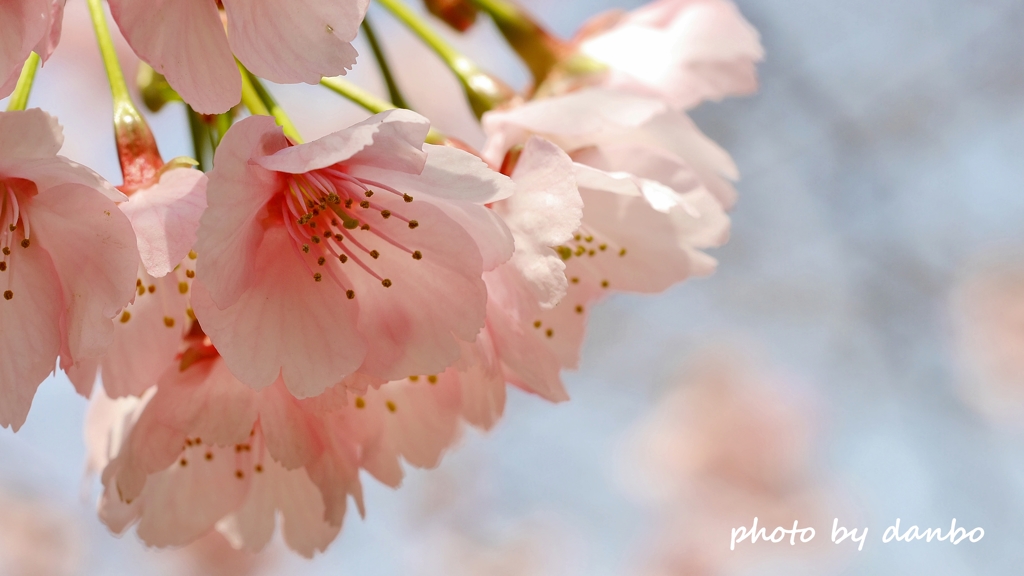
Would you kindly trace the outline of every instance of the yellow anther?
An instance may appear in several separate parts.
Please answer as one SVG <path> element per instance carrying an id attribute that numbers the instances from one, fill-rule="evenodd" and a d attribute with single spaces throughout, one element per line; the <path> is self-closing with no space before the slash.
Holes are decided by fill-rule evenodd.
<path id="1" fill-rule="evenodd" d="M 195 251 L 190 251 L 188 255 L 188 258 L 193 260 L 197 259 L 197 255 Z"/>
<path id="2" fill-rule="evenodd" d="M 186 458 L 181 458 L 179 462 L 180 466 L 184 467 L 187 466 L 188 462 Z"/>
<path id="3" fill-rule="evenodd" d="M 144 286 L 140 285 L 139 285 L 137 289 L 137 292 L 139 296 L 145 295 L 146 291 L 146 290 Z"/>
<path id="4" fill-rule="evenodd" d="M 418 382 L 420 376 L 414 375 L 408 378 L 412 383 Z"/>
<path id="5" fill-rule="evenodd" d="M 575 284 L 579 284 L 580 280 L 578 277 L 574 277 L 570 279 L 571 283 Z"/>
<path id="6" fill-rule="evenodd" d="M 584 307 L 581 305 L 577 305 L 575 309 L 578 314 L 583 314 L 584 312 Z"/>
<path id="7" fill-rule="evenodd" d="M 609 286 L 609 281 L 605 280 L 604 279 L 601 283 L 602 288 L 608 288 Z"/>
<path id="8" fill-rule="evenodd" d="M 391 412 L 394 413 L 396 412 L 397 408 L 396 404 L 392 401 L 388 400 L 386 404 L 387 409 Z"/>
<path id="9" fill-rule="evenodd" d="M 194 312 L 191 308 L 187 308 L 186 310 L 186 314 L 189 319 L 193 321 L 196 321 L 196 317 Z"/>
<path id="10" fill-rule="evenodd" d="M 165 317 L 164 318 L 164 322 L 165 326 L 169 328 L 173 328 L 175 324 L 175 319 L 171 317 L 167 316 Z"/>
<path id="11" fill-rule="evenodd" d="M 627 251 L 625 248 L 622 248 L 619 253 L 619 256 L 622 257 L 626 255 Z"/>
<path id="12" fill-rule="evenodd" d="M 179 287 L 179 292 L 182 294 L 187 294 L 189 289 L 189 286 L 187 282 L 183 281 L 179 282 L 178 289 Z"/>
<path id="13" fill-rule="evenodd" d="M 600 250 L 603 251 L 607 250 L 607 244 L 602 244 L 598 246 Z"/>
<path id="14" fill-rule="evenodd" d="M 120 322 L 123 323 L 127 323 L 131 318 L 131 314 L 129 311 L 125 310 L 122 314 L 120 318 Z"/>
<path id="15" fill-rule="evenodd" d="M 534 327 L 538 329 L 541 328 L 542 324 L 542 321 L 538 320 L 533 323 Z"/>
<path id="16" fill-rule="evenodd" d="M 438 377 L 435 375 L 431 375 L 427 377 L 428 382 L 431 384 L 436 384 L 438 381 Z"/>
<path id="17" fill-rule="evenodd" d="M 361 397 L 356 397 L 355 403 L 355 407 L 359 409 L 361 409 L 365 408 L 365 400 Z"/>
<path id="18" fill-rule="evenodd" d="M 545 333 L 548 338 L 552 338 L 554 333 L 553 330 L 553 329 L 548 328 Z"/>
<path id="19" fill-rule="evenodd" d="M 569 260 L 573 254 L 572 249 L 566 246 L 560 246 L 555 249 L 563 261 L 564 260 Z"/>

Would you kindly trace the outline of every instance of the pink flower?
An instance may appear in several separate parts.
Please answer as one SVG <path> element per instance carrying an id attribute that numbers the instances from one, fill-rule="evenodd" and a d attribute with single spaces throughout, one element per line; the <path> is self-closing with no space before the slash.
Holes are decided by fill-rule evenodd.
<path id="1" fill-rule="evenodd" d="M 564 262 L 552 247 L 570 241 L 580 224 L 583 206 L 575 181 L 572 161 L 555 144 L 534 137 L 527 143 L 518 159 L 512 176 L 516 186 L 515 193 L 509 198 L 493 204 L 493 209 L 507 223 L 514 237 L 516 248 L 510 261 L 484 275 L 488 291 L 487 323 L 475 343 L 465 345 L 461 361 L 440 376 L 458 382 L 462 389 L 463 415 L 470 424 L 487 429 L 494 425 L 503 412 L 507 382 L 552 401 L 569 400 L 559 375 L 563 365 L 558 354 L 552 348 L 555 342 L 551 335 L 535 327 L 536 321 L 561 301 L 567 291 Z"/>
<path id="2" fill-rule="evenodd" d="M 53 370 L 59 354 L 63 369 L 102 355 L 114 336 L 111 319 L 132 299 L 137 261 L 135 242 L 130 223 L 113 202 L 124 198 L 92 171 L 57 155 L 64 137 L 56 120 L 38 109 L 0 113 L 0 227 L 0 244 L 3 254 L 0 264 L 0 290 L 5 298 L 0 304 L 0 352 L 5 360 L 0 366 L 0 425 L 18 429 L 24 422 L 37 386 Z"/>
<path id="3" fill-rule="evenodd" d="M 378 115 L 348 129 L 307 144 L 292 146 L 270 118 L 250 118 L 232 127 L 219 148 L 208 188 L 209 207 L 202 218 L 196 250 L 200 255 L 192 300 L 198 318 L 234 375 L 259 390 L 281 378 L 290 392 L 300 398 L 315 396 L 357 371 L 384 381 L 440 372 L 460 356 L 460 342 L 472 342 L 485 322 L 486 290 L 481 275 L 509 258 L 513 243 L 507 228 L 484 204 L 508 197 L 512 184 L 472 155 L 454 149 L 422 144 L 429 128 L 426 120 L 412 112 L 397 110 Z"/>
<path id="4" fill-rule="evenodd" d="M 350 43 L 355 37 L 368 5 L 368 0 L 225 0 L 216 3 L 209 0 L 109 0 L 111 13 L 128 42 L 139 57 L 165 76 L 173 88 L 199 113 L 223 113 L 240 101 L 241 79 L 235 61 L 235 56 L 255 74 L 277 83 L 318 83 L 321 77 L 343 75 L 355 62 L 357 53 Z M 224 10 L 223 15 L 218 8 L 221 3 Z"/>
<path id="5" fill-rule="evenodd" d="M 100 505 L 101 519 L 117 533 L 138 521 L 138 535 L 150 545 L 165 547 L 187 544 L 213 529 L 216 524 L 236 514 L 246 520 L 238 526 L 253 551 L 264 546 L 273 532 L 276 510 L 284 516 L 284 535 L 290 546 L 308 555 L 326 546 L 339 531 L 349 494 L 362 506 L 356 447 L 350 440 L 332 435 L 312 401 L 296 401 L 280 384 L 258 393 L 238 382 L 211 348 L 200 344 L 187 350 L 182 367 L 171 365 L 157 387 L 140 400 L 125 399 L 113 404 L 98 389 L 88 424 L 93 469 L 103 468 L 105 491 Z"/>
<path id="6" fill-rule="evenodd" d="M 284 539 L 290 547 L 307 556 L 323 550 L 338 535 L 350 495 L 363 511 L 358 471 L 361 466 L 386 483 L 396 487 L 402 479 L 401 459 L 420 467 L 436 466 L 443 451 L 459 437 L 459 389 L 431 378 L 388 383 L 376 391 L 364 377 L 352 378 L 319 398 L 296 400 L 279 381 L 258 393 L 236 380 L 210 344 L 193 338 L 179 365 L 170 366 L 155 389 L 139 399 L 110 400 L 100 389 L 95 392 L 87 422 L 87 442 L 90 448 L 90 470 L 103 471 L 104 493 L 100 505 L 101 519 L 119 534 L 137 521 L 139 536 L 148 544 L 160 547 L 187 544 L 216 527 L 237 548 L 257 552 L 272 538 L 277 513 L 282 514 Z"/>
<path id="7" fill-rule="evenodd" d="M 580 52 L 609 67 L 600 84 L 604 86 L 662 98 L 678 110 L 691 108 L 706 100 L 720 100 L 725 97 L 751 94 L 757 90 L 756 64 L 765 58 L 758 32 L 743 17 L 735 5 L 727 0 L 657 0 L 630 13 L 599 16 L 575 40 Z"/>
<path id="8" fill-rule="evenodd" d="M 560 305 L 540 313 L 533 326 L 548 336 L 564 367 L 575 367 L 589 305 L 611 290 L 658 292 L 689 277 L 711 274 L 717 263 L 700 250 L 725 243 L 730 223 L 723 209 L 733 203 L 736 193 L 727 179 L 736 177 L 736 168 L 727 154 L 701 133 L 685 115 L 673 111 L 662 101 L 608 90 L 590 89 L 561 96 L 532 101 L 517 107 L 489 113 L 482 119 L 489 138 L 484 155 L 495 163 L 508 156 L 535 133 L 562 147 L 575 162 L 575 177 L 584 205 L 582 224 L 557 250 L 566 263 L 568 294 Z"/>
<path id="9" fill-rule="evenodd" d="M 5 0 L 0 6 L 0 57 L 0 99 L 9 96 L 15 87 L 24 63 L 31 52 L 36 52 L 45 61 L 53 51 L 59 41 L 65 0 Z"/>

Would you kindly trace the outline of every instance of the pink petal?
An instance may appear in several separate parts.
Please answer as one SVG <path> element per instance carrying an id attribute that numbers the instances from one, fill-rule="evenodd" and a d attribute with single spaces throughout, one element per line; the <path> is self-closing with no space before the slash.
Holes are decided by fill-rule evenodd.
<path id="1" fill-rule="evenodd" d="M 379 276 L 393 281 L 392 286 L 385 288 L 380 281 L 358 270 L 349 274 L 359 305 L 358 328 L 367 344 L 365 361 L 358 371 L 387 380 L 396 380 L 412 374 L 433 374 L 441 372 L 459 357 L 459 340 L 472 341 L 483 325 L 486 293 L 481 277 L 482 260 L 473 238 L 461 227 L 433 204 L 421 201 L 407 203 L 390 194 L 376 194 L 373 199 L 383 208 L 419 222 L 419 227 L 414 230 L 395 218 L 380 221 L 373 226 L 399 244 L 420 251 L 423 259 L 415 260 L 408 253 L 382 240 L 361 238 L 368 248 L 379 251 L 379 259 L 372 260 L 374 269 Z"/>
<path id="2" fill-rule="evenodd" d="M 13 294 L 12 300 L 0 299 L 0 353 L 3 357 L 0 367 L 0 426 L 12 427 L 16 432 L 25 421 L 38 386 L 54 369 L 61 342 L 60 326 L 62 293 L 60 279 L 46 251 L 36 247 L 24 249 L 16 245 L 7 259 L 8 269 L 0 274 L 0 292 L 10 290 Z"/>
<path id="3" fill-rule="evenodd" d="M 44 190 L 24 202 L 23 209 L 31 215 L 32 241 L 37 248 L 48 253 L 59 276 L 64 295 L 64 311 L 65 341 L 70 357 L 61 360 L 68 365 L 80 359 L 99 357 L 113 338 L 112 318 L 131 300 L 135 292 L 135 277 L 138 263 L 134 234 L 128 221 L 113 202 L 94 189 L 74 184 L 69 184 Z"/>
<path id="4" fill-rule="evenodd" d="M 250 163 L 249 159 L 254 156 L 272 153 L 289 145 L 271 117 L 253 117 L 235 124 L 224 137 L 217 151 L 214 170 L 210 171 L 207 189 L 207 209 L 203 214 L 197 234 L 196 251 L 204 256 L 197 262 L 197 277 L 202 280 L 217 306 L 227 307 L 234 303 L 255 280 L 253 265 L 255 253 L 263 237 L 262 219 L 266 212 L 265 206 L 280 185 L 276 175 Z"/>
<path id="5" fill-rule="evenodd" d="M 536 301 L 543 307 L 553 307 L 565 293 L 567 283 L 562 260 L 551 248 L 568 242 L 579 227 L 583 212 L 583 203 L 577 188 L 572 160 L 553 143 L 533 137 L 524 148 L 513 175 L 517 193 L 509 199 L 495 205 L 495 211 L 504 218 L 515 238 L 516 250 L 511 262 L 532 290 Z"/>
<path id="6" fill-rule="evenodd" d="M 292 245 L 292 240 L 281 226 L 274 226 L 267 230 L 255 255 L 253 284 L 235 303 L 221 311 L 214 303 L 202 277 L 197 277 L 193 287 L 192 303 L 201 324 L 234 374 L 243 382 L 256 389 L 266 388 L 281 376 L 290 391 L 298 398 L 316 396 L 357 369 L 365 354 L 365 346 L 355 331 L 357 302 L 347 298 L 344 290 L 328 278 L 321 282 L 314 281 L 313 275 Z"/>
<path id="7" fill-rule="evenodd" d="M 452 378 L 457 379 L 461 392 L 462 417 L 470 424 L 485 430 L 491 430 L 503 414 L 506 402 L 506 384 L 504 374 L 496 358 L 489 330 L 485 328 L 474 343 L 463 344 L 462 355 L 458 363 L 439 376 L 439 379 Z"/>
<path id="8" fill-rule="evenodd" d="M 161 175 L 158 183 L 152 187 L 137 191 L 128 201 L 120 206 L 131 222 L 136 234 L 140 256 L 149 275 L 159 278 L 170 273 L 185 257 L 195 244 L 200 218 L 206 207 L 206 176 L 198 170 L 180 168 L 169 170 Z"/>
<path id="9" fill-rule="evenodd" d="M 315 141 L 274 151 L 261 157 L 254 157 L 255 162 L 266 169 L 291 174 L 300 174 L 342 163 L 375 167 L 391 171 L 419 174 L 424 168 L 427 158 L 423 148 L 430 125 L 427 119 L 411 111 L 398 109 L 378 114 L 348 128 L 329 135 Z"/>
<path id="10" fill-rule="evenodd" d="M 57 155 L 64 141 L 62 128 L 56 117 L 50 115 L 37 108 L 21 111 L 0 112 L 0 159 L 7 161 L 18 159 L 51 159 Z M 0 39 L 5 36 L 0 32 Z"/>
<path id="11" fill-rule="evenodd" d="M 508 198 L 515 188 L 510 179 L 488 167 L 482 160 L 466 152 L 448 147 L 423 145 L 428 154 L 427 163 L 420 174 L 409 174 L 372 167 L 359 166 L 351 168 L 351 173 L 358 178 L 383 183 L 435 206 L 456 222 L 472 236 L 483 258 L 483 270 L 490 270 L 507 261 L 512 256 L 513 240 L 507 227 L 498 214 L 482 205 Z"/>
<path id="12" fill-rule="evenodd" d="M 240 101 L 241 78 L 234 61 L 216 4 L 208 0 L 109 0 L 110 10 L 122 33 L 137 55 L 166 77 L 171 86 L 198 112 L 205 114 L 222 114 Z"/>
<path id="13" fill-rule="evenodd" d="M 550 325 L 534 325 L 543 315 L 543 310 L 533 293 L 530 285 L 513 266 L 507 265 L 485 275 L 489 292 L 488 315 L 488 330 L 497 356 L 504 364 L 506 377 L 513 383 L 523 389 L 555 402 L 568 400 L 568 395 L 561 382 L 560 373 L 562 366 L 558 357 L 548 351 L 549 342 L 557 334 Z M 557 333 L 558 338 L 562 338 L 563 334 Z"/>
<path id="14" fill-rule="evenodd" d="M 142 498 L 142 513 L 137 532 L 140 538 L 149 545 L 162 547 L 188 544 L 213 528 L 217 521 L 241 506 L 248 491 L 253 474 L 246 474 L 240 479 L 235 475 L 238 470 L 252 470 L 249 453 L 237 454 L 233 448 L 206 447 L 199 449 L 210 451 L 213 456 L 208 462 L 199 452 L 184 466 L 176 464 L 165 470 L 149 477 Z"/>
<path id="15" fill-rule="evenodd" d="M 304 469 L 289 471 L 271 465 L 267 468 L 275 469 L 275 495 L 282 519 L 282 536 L 288 547 L 309 559 L 317 552 L 323 552 L 337 536 L 341 528 L 340 524 L 332 524 L 325 520 L 327 513 L 321 492 Z"/>
<path id="16" fill-rule="evenodd" d="M 35 44 L 47 34 L 50 9 L 49 0 L 9 0 L 0 3 L 0 98 L 8 97 L 13 90 L 25 61 Z"/>
<path id="17" fill-rule="evenodd" d="M 141 266 L 138 277 L 144 289 L 126 309 L 115 319 L 113 340 L 102 360 L 102 374 L 104 391 L 112 398 L 120 398 L 126 396 L 140 396 L 148 389 L 155 386 L 166 369 L 175 363 L 175 356 L 179 351 L 183 333 L 188 321 L 186 313 L 188 306 L 187 296 L 181 293 L 177 279 L 174 275 L 156 279 L 149 276 Z M 150 287 L 154 288 L 153 292 L 147 291 Z"/>
<path id="18" fill-rule="evenodd" d="M 356 63 L 357 52 L 350 43 L 355 38 L 368 6 L 370 0 L 226 0 L 224 4 L 228 19 L 228 38 L 233 51 L 248 69 L 257 75 L 278 83 L 318 83 L 322 76 L 341 76 Z"/>

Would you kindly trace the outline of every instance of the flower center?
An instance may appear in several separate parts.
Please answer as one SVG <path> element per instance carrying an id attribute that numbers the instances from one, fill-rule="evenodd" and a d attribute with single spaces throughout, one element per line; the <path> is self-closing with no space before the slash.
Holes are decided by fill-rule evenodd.
<path id="1" fill-rule="evenodd" d="M 13 250 L 18 246 L 27 249 L 31 245 L 30 238 L 31 229 L 27 213 L 21 210 L 18 199 L 11 184 L 5 181 L 0 181 L 0 236 L 0 274 L 0 284 L 3 288 L 3 298 L 8 301 L 13 300 L 14 294 L 10 289 L 11 281 L 10 263 Z"/>
<path id="2" fill-rule="evenodd" d="M 422 252 L 408 247 L 388 234 L 387 230 L 401 222 L 410 229 L 417 229 L 421 223 L 385 206 L 393 204 L 393 200 L 380 199 L 376 194 L 396 196 L 406 203 L 412 203 L 414 198 L 382 183 L 358 179 L 335 167 L 318 170 L 291 176 L 282 206 L 285 225 L 296 246 L 302 253 L 315 259 L 317 267 L 313 275 L 315 281 L 320 282 L 327 275 L 345 290 L 349 299 L 355 299 L 355 291 L 337 274 L 338 266 L 351 263 L 378 281 L 386 289 L 393 285 L 392 279 L 382 276 L 374 267 L 374 262 L 382 257 L 379 251 L 368 247 L 365 243 L 379 239 L 410 255 L 415 261 L 423 260 Z"/>

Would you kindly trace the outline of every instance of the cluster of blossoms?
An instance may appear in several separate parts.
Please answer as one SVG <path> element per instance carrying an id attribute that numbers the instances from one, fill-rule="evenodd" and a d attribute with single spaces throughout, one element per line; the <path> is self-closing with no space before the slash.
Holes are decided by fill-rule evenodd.
<path id="1" fill-rule="evenodd" d="M 600 15 L 569 42 L 554 37 L 507 0 L 426 0 L 428 10 L 462 31 L 482 12 L 489 15 L 534 74 L 532 88 L 520 95 L 458 54 L 419 14 L 397 0 L 377 0 L 451 66 L 488 138 L 479 151 L 431 129 L 428 119 L 407 109 L 380 50 L 376 60 L 389 83 L 390 101 L 377 98 L 338 78 L 357 61 L 352 42 L 361 28 L 377 46 L 366 16 L 369 0 L 109 1 L 110 16 L 146 67 L 144 94 L 150 106 L 181 100 L 191 120 L 197 159 L 163 159 L 123 80 L 101 0 L 87 0 L 114 95 L 115 135 L 124 181 L 116 188 L 88 169 L 59 155 L 63 132 L 55 119 L 39 109 L 25 110 L 36 68 L 58 45 L 64 0 L 5 0 L 0 6 L 0 97 L 11 95 L 9 110 L 0 114 L 0 290 L 0 425 L 17 429 L 26 421 L 37 386 L 60 364 L 80 394 L 93 397 L 86 429 L 91 468 L 102 475 L 101 520 L 117 533 L 133 526 L 148 545 L 177 547 L 219 530 L 238 549 L 259 550 L 272 538 L 278 518 L 285 543 L 307 557 L 323 549 L 338 535 L 350 501 L 363 513 L 360 470 L 391 486 L 399 486 L 405 464 L 434 467 L 466 424 L 489 430 L 503 414 L 507 384 L 555 402 L 569 399 L 559 374 L 576 366 L 589 308 L 612 291 L 652 293 L 713 270 L 716 262 L 702 251 L 726 242 L 737 170 L 727 154 L 699 131 L 684 111 L 704 101 L 753 92 L 762 51 L 756 32 L 728 0 L 658 0 L 634 12 Z M 364 122 L 306 144 L 261 80 L 322 84 L 373 112 Z"/>

